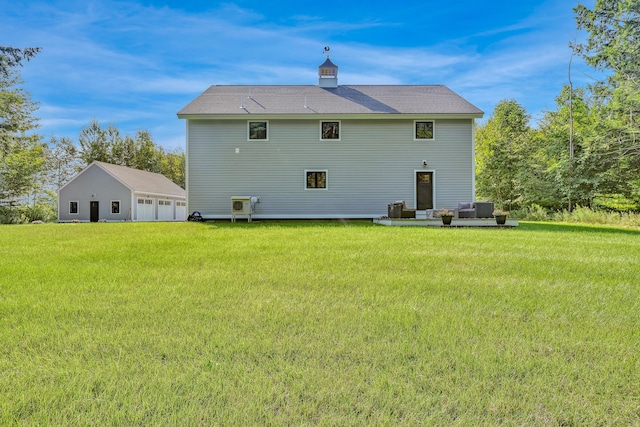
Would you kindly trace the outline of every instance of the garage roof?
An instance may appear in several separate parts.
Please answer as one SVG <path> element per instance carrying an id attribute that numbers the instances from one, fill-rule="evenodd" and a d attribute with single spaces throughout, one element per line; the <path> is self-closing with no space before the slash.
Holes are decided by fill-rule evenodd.
<path id="1" fill-rule="evenodd" d="M 62 187 L 63 188 L 78 177 L 82 175 L 84 171 L 92 167 L 99 167 L 110 175 L 135 192 L 181 197 L 186 197 L 186 191 L 162 174 L 145 171 L 98 161 L 94 161 L 75 177 Z"/>

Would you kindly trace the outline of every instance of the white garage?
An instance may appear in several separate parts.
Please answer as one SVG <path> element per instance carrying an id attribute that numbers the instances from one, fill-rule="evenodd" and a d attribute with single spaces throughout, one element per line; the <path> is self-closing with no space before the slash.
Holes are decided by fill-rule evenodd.
<path id="1" fill-rule="evenodd" d="M 92 163 L 58 190 L 58 218 L 60 222 L 70 222 L 75 220 L 83 222 L 112 221 L 184 221 L 186 217 L 186 191 L 161 174 L 154 173 L 97 161 Z"/>

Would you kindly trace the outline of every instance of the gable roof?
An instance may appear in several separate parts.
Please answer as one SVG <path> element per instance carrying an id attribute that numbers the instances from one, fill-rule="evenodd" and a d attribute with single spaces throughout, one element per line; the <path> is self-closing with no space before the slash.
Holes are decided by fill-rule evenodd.
<path id="1" fill-rule="evenodd" d="M 64 185 L 61 189 L 80 176 L 88 169 L 92 167 L 99 167 L 120 182 L 135 192 L 146 193 L 158 195 L 176 196 L 183 197 L 187 196 L 185 190 L 170 180 L 162 174 L 145 171 L 98 161 L 94 161 L 81 172 Z"/>
<path id="2" fill-rule="evenodd" d="M 268 86 L 225 86 L 213 85 L 178 112 L 178 117 L 186 119 L 190 116 L 223 115 L 275 114 L 280 115 L 339 114 L 381 114 L 462 115 L 477 118 L 482 117 L 483 112 L 444 85 L 342 85 L 335 88 L 323 88 L 312 85 Z"/>

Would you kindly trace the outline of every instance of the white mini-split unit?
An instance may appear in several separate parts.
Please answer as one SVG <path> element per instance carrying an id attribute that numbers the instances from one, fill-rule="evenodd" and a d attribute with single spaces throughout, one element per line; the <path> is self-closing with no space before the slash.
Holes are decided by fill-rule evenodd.
<path id="1" fill-rule="evenodd" d="M 231 222 L 235 222 L 236 216 L 240 215 L 248 217 L 248 222 L 252 222 L 252 216 L 255 210 L 255 204 L 260 201 L 260 196 L 232 196 L 231 199 Z"/>

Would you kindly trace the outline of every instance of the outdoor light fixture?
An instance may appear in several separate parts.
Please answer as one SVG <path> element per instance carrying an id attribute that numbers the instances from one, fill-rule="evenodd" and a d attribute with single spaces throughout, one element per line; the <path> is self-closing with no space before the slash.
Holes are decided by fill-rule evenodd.
<path id="1" fill-rule="evenodd" d="M 427 161 L 425 160 L 423 160 L 422 163 L 425 168 L 427 165 Z"/>

